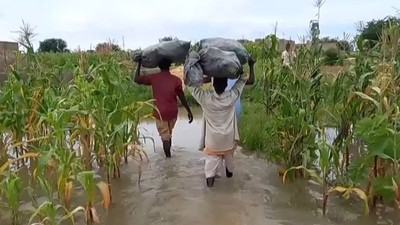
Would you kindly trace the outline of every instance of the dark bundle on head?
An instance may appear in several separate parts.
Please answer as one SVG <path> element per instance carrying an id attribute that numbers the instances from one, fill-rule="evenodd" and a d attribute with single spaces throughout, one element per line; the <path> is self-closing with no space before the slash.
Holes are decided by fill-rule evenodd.
<path id="1" fill-rule="evenodd" d="M 214 89 L 216 93 L 220 95 L 221 94 L 224 92 L 227 86 L 227 78 L 214 78 L 213 83 Z"/>
<path id="2" fill-rule="evenodd" d="M 164 70 L 169 70 L 171 66 L 172 63 L 171 60 L 164 58 L 160 60 L 158 64 L 158 66 L 160 69 L 161 70 L 166 71 Z"/>

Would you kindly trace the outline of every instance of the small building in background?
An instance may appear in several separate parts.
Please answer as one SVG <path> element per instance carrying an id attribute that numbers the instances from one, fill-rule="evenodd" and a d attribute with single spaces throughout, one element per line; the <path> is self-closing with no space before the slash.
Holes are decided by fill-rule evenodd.
<path id="1" fill-rule="evenodd" d="M 9 65 L 15 63 L 15 52 L 19 51 L 19 48 L 18 43 L 14 42 L 0 41 L 0 76 L 3 76 L 6 74 L 9 68 Z M 0 79 L 1 80 L 3 80 L 2 77 Z"/>

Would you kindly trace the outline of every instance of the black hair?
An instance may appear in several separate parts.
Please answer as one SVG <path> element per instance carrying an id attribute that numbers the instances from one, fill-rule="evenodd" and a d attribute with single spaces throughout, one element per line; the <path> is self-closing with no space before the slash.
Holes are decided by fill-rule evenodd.
<path id="1" fill-rule="evenodd" d="M 171 60 L 164 58 L 160 60 L 158 64 L 158 66 L 161 70 L 166 71 L 164 70 L 169 70 L 171 66 L 172 63 Z"/>
<path id="2" fill-rule="evenodd" d="M 227 86 L 227 78 L 214 78 L 213 83 L 214 91 L 215 89 L 216 93 L 220 95 L 221 94 L 224 92 Z"/>

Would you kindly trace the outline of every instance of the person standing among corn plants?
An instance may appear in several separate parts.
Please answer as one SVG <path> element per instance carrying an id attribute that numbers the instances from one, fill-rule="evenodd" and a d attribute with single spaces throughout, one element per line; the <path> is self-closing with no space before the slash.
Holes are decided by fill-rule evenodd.
<path id="1" fill-rule="evenodd" d="M 153 97 L 155 100 L 155 105 L 158 110 L 154 110 L 153 115 L 156 119 L 156 126 L 161 138 L 165 155 L 169 159 L 171 156 L 172 132 L 177 120 L 178 110 L 178 105 L 176 96 L 178 96 L 182 104 L 188 112 L 189 123 L 193 122 L 193 116 L 184 94 L 182 86 L 182 81 L 177 77 L 170 73 L 171 61 L 166 59 L 162 59 L 157 66 L 160 68 L 161 72 L 155 74 L 144 76 L 140 76 L 140 72 L 142 61 L 139 59 L 134 79 L 137 84 L 148 85 L 152 86 Z"/>
<path id="2" fill-rule="evenodd" d="M 204 90 L 199 87 L 188 87 L 188 88 L 192 95 L 200 105 L 202 108 L 205 121 L 205 145 L 204 152 L 206 153 L 205 166 L 205 171 L 206 183 L 208 187 L 212 187 L 214 185 L 215 179 L 222 167 L 225 159 L 225 166 L 226 174 L 228 178 L 232 177 L 234 168 L 233 155 L 239 140 L 238 126 L 237 122 L 238 118 L 235 112 L 235 104 L 239 98 L 247 81 L 245 73 L 243 73 L 230 90 L 226 90 L 227 88 L 228 78 L 214 78 L 213 83 L 214 90 Z M 251 69 L 249 80 L 254 79 L 254 73 Z M 250 62 L 253 66 L 253 61 Z"/>
<path id="3" fill-rule="evenodd" d="M 291 48 L 291 46 L 289 42 L 288 44 L 287 42 L 285 51 L 282 52 L 282 57 L 281 55 L 283 65 L 290 67 L 294 62 L 295 58 L 296 60 L 296 55 L 294 51 Z"/>

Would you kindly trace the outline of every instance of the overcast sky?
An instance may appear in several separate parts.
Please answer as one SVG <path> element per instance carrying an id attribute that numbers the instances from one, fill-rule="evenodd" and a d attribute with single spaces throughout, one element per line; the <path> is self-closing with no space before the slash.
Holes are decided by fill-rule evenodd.
<path id="1" fill-rule="evenodd" d="M 252 39 L 262 37 L 273 32 L 274 23 L 278 23 L 278 37 L 299 41 L 298 36 L 306 35 L 310 20 L 315 19 L 317 10 L 313 5 L 314 0 L 283 0 L 279 1 L 265 0 L 104 0 L 0 0 L 0 40 L 14 41 L 17 35 L 13 33 L 22 23 L 22 19 L 36 27 L 35 49 L 38 47 L 38 42 L 47 38 L 61 38 L 67 41 L 68 47 L 73 50 L 79 46 L 84 50 L 110 38 L 116 40 L 122 47 L 122 38 L 124 37 L 126 49 L 134 49 L 156 43 L 161 36 L 175 36 L 184 40 L 197 41 L 206 37 L 219 37 Z M 368 21 L 372 19 L 379 19 L 389 15 L 394 15 L 396 10 L 392 7 L 400 8 L 400 0 L 327 0 L 321 11 L 321 36 L 342 37 L 344 32 L 355 34 L 355 22 L 360 21 Z"/>

